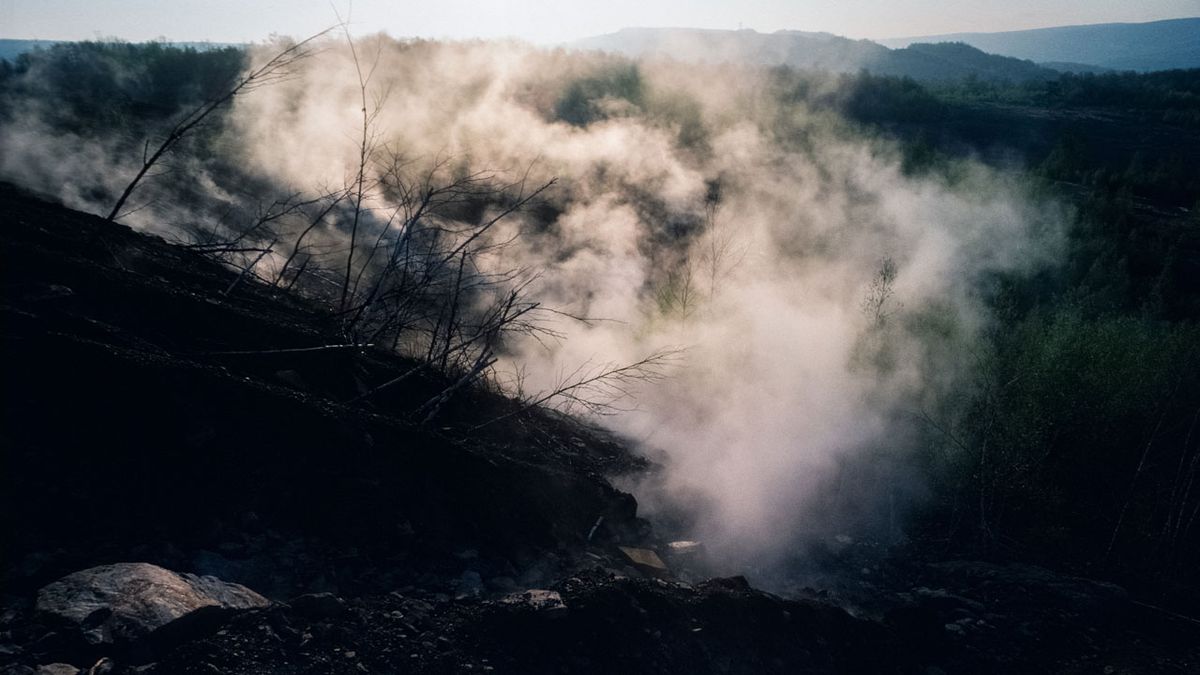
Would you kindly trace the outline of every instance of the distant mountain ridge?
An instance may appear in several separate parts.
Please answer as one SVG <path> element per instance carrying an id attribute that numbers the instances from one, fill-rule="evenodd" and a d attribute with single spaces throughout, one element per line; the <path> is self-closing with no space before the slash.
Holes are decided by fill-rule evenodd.
<path id="1" fill-rule="evenodd" d="M 729 62 L 846 72 L 866 70 L 879 75 L 906 76 L 925 81 L 956 80 L 971 75 L 984 79 L 1022 81 L 1055 79 L 1059 72 L 1024 60 L 989 54 L 965 44 L 915 44 L 903 49 L 891 49 L 869 40 L 855 40 L 830 34 L 793 31 L 762 33 L 751 30 L 724 30 L 677 28 L 627 28 L 614 33 L 582 39 L 570 44 L 571 48 L 609 51 L 634 57 L 657 56 L 686 61 L 713 63 Z"/>
<path id="2" fill-rule="evenodd" d="M 991 33 L 964 33 L 878 40 L 879 44 L 894 48 L 903 48 L 915 43 L 942 42 L 961 42 L 993 54 L 1031 60 L 1039 63 L 1062 62 L 1095 66 L 1115 70 L 1149 71 L 1200 67 L 1200 17 L 1138 23 L 1117 23 L 1071 26 Z"/>

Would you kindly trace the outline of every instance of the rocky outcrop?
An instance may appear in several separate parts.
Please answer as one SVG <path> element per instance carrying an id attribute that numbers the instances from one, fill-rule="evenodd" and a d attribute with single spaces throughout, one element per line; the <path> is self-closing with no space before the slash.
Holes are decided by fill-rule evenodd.
<path id="1" fill-rule="evenodd" d="M 264 607 L 270 604 L 268 600 L 250 589 L 211 577 L 181 574 L 147 563 L 121 563 L 96 567 L 76 572 L 45 586 L 38 592 L 36 610 L 47 623 L 60 626 L 62 632 L 92 647 L 128 647 L 148 638 L 172 640 L 202 632 L 218 623 L 231 612 Z"/>

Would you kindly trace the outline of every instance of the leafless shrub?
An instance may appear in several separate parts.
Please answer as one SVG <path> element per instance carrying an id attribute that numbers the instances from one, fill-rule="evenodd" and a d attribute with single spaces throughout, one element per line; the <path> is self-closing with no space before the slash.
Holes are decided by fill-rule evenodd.
<path id="1" fill-rule="evenodd" d="M 323 188 L 312 194 L 293 192 L 262 206 L 240 226 L 223 223 L 197 230 L 188 246 L 239 271 L 223 293 L 228 296 L 251 278 L 282 289 L 295 289 L 331 304 L 340 320 L 342 345 L 380 345 L 419 359 L 419 363 L 353 399 L 364 401 L 422 371 L 438 371 L 451 383 L 411 413 L 421 422 L 433 420 L 452 397 L 471 384 L 489 381 L 499 388 L 493 369 L 508 340 L 520 336 L 545 342 L 565 338 L 555 327 L 557 319 L 588 320 L 542 306 L 528 293 L 538 274 L 519 268 L 498 271 L 484 259 L 501 254 L 520 234 L 496 237 L 497 225 L 544 197 L 557 181 L 534 179 L 534 163 L 517 172 L 472 169 L 448 156 L 413 158 L 385 143 L 376 122 L 388 96 L 371 91 L 372 76 L 380 60 L 380 45 L 372 58 L 365 58 L 341 22 L 356 74 L 361 114 L 355 164 L 341 186 Z M 546 405 L 565 411 L 598 414 L 615 410 L 631 396 L 630 385 L 659 378 L 676 351 L 659 351 L 633 364 L 584 364 L 566 374 L 552 390 L 524 398 L 518 411 Z M 190 132 L 236 96 L 287 76 L 288 69 L 311 53 L 310 45 L 326 31 L 286 48 L 244 77 L 224 94 L 195 109 L 176 124 L 155 151 L 146 155 L 141 169 L 109 215 L 113 220 L 152 166 Z M 712 284 L 726 245 L 715 241 L 708 253 Z M 709 230 L 714 229 L 716 202 L 708 210 Z"/>
<path id="2" fill-rule="evenodd" d="M 705 199 L 703 225 L 696 241 L 690 250 L 668 274 L 665 285 L 660 289 L 658 297 L 660 309 L 666 314 L 674 315 L 686 321 L 692 317 L 703 302 L 713 300 L 722 282 L 741 264 L 746 254 L 746 247 L 736 239 L 735 234 L 721 215 L 722 205 L 720 181 L 711 184 Z"/>
<path id="3" fill-rule="evenodd" d="M 889 301 L 895 294 L 894 285 L 898 272 L 898 267 L 892 258 L 888 256 L 881 259 L 877 270 L 871 281 L 867 295 L 862 299 L 861 308 L 863 312 L 875 326 L 881 326 L 885 324 L 890 314 L 887 306 Z"/>

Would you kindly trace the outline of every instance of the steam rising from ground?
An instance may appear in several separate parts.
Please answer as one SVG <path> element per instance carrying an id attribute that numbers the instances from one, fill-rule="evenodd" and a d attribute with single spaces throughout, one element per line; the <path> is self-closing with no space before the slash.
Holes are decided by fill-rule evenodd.
<path id="1" fill-rule="evenodd" d="M 855 130 L 834 115 L 790 102 L 769 73 L 730 67 L 646 63 L 493 43 L 397 43 L 379 36 L 358 42 L 360 62 L 373 71 L 367 91 L 377 143 L 421 166 L 449 157 L 455 165 L 560 181 L 548 194 L 552 216 L 527 213 L 503 222 L 495 238 L 520 237 L 483 263 L 498 271 L 524 266 L 542 272 L 532 291 L 539 301 L 575 314 L 612 320 L 585 325 L 563 320 L 564 341 L 513 343 L 500 368 L 507 372 L 525 366 L 525 390 L 546 389 L 581 363 L 630 362 L 665 346 L 687 349 L 666 380 L 636 390 L 636 407 L 603 420 L 638 441 L 665 469 L 635 489 L 645 510 L 661 515 L 729 561 L 766 563 L 788 554 L 804 536 L 882 522 L 880 506 L 919 488 L 900 468 L 912 442 L 911 412 L 965 392 L 973 340 L 988 326 L 980 295 L 995 274 L 1033 272 L 1050 263 L 1058 245 L 1055 211 L 1031 199 L 1015 181 L 974 163 L 960 163 L 937 175 L 906 176 L 895 148 Z M 347 184 L 356 170 L 361 112 L 359 84 L 348 48 L 331 42 L 287 81 L 236 100 L 223 145 L 268 182 L 309 191 Z M 853 484 L 845 480 L 847 467 L 856 465 Z"/>

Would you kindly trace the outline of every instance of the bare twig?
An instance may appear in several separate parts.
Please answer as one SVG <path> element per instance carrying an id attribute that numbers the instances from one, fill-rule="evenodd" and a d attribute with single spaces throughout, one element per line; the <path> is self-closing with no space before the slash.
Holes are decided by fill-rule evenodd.
<path id="1" fill-rule="evenodd" d="M 553 389 L 531 399 L 515 410 L 472 427 L 472 431 L 523 413 L 556 399 L 562 399 L 572 404 L 580 405 L 595 414 L 610 410 L 616 400 L 628 397 L 631 393 L 628 388 L 634 382 L 654 381 L 663 378 L 665 367 L 682 356 L 682 349 L 664 349 L 656 352 L 638 361 L 624 365 L 610 364 L 585 372 L 586 364 L 578 368 Z"/>
<path id="2" fill-rule="evenodd" d="M 241 94 L 280 80 L 288 68 L 310 55 L 312 43 L 330 32 L 331 28 L 319 32 L 282 50 L 261 66 L 251 71 L 224 93 L 201 104 L 184 115 L 168 132 L 166 136 L 153 152 L 147 156 L 143 153 L 143 163 L 134 177 L 128 184 L 108 215 L 106 220 L 115 221 L 130 196 L 155 164 L 194 129 L 200 125 L 217 110 Z"/>
<path id="3" fill-rule="evenodd" d="M 247 275 L 251 274 L 255 266 L 268 254 L 272 251 L 272 247 L 278 242 L 276 238 L 266 249 L 262 249 L 258 256 L 248 265 L 244 267 L 238 277 L 224 290 L 223 295 L 227 296 L 231 294 Z"/>
<path id="4" fill-rule="evenodd" d="M 424 425 L 429 423 L 440 411 L 443 406 L 460 390 L 475 380 L 487 369 L 496 363 L 497 359 L 492 356 L 490 351 L 485 350 L 477 359 L 474 365 L 460 378 L 452 385 L 444 390 L 421 406 L 416 412 L 416 416 L 420 417 L 424 414 L 421 423 Z"/>
<path id="5" fill-rule="evenodd" d="M 242 350 L 201 352 L 197 355 L 208 356 L 250 356 L 280 354 L 294 354 L 320 352 L 354 349 L 360 349 L 373 348 L 375 344 L 364 343 L 362 344 L 337 344 L 298 348 L 285 348 L 258 350 Z"/>

